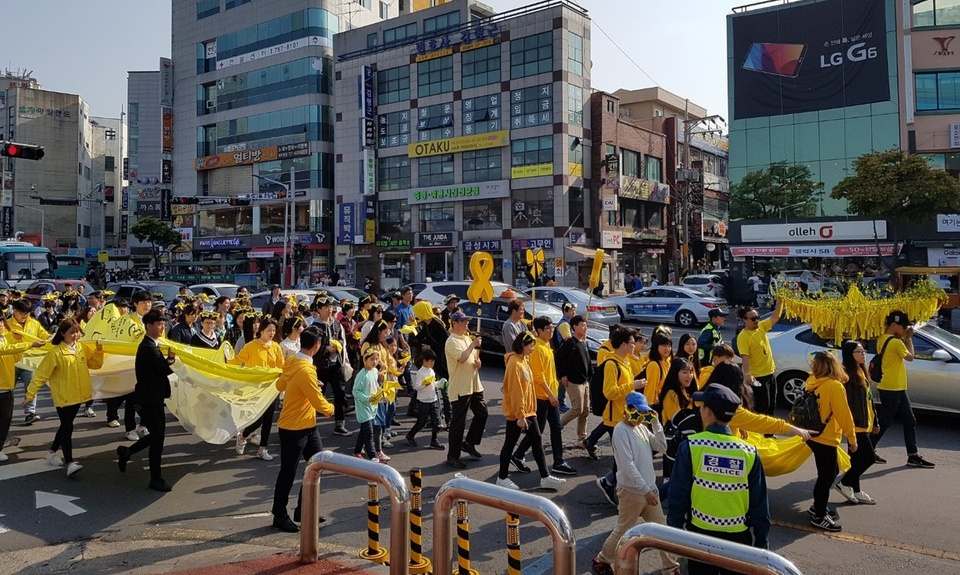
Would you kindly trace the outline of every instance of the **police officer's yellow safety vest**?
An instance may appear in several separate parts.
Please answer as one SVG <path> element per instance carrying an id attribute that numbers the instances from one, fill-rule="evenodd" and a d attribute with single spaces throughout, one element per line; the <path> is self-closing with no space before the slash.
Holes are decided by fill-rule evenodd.
<path id="1" fill-rule="evenodd" d="M 746 516 L 749 507 L 749 494 L 748 477 L 756 458 L 756 451 L 754 447 L 733 436 L 708 432 L 702 432 L 689 437 L 689 447 L 692 459 L 693 483 L 691 494 L 691 523 L 702 530 L 732 533 L 747 531 Z"/>

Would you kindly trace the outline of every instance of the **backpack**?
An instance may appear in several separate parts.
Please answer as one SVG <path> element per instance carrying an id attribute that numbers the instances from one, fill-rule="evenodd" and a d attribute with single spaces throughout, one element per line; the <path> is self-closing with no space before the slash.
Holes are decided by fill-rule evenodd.
<path id="1" fill-rule="evenodd" d="M 672 462 L 675 461 L 676 455 L 679 445 L 691 435 L 700 432 L 703 426 L 697 409 L 689 408 L 678 411 L 664 426 L 664 433 L 667 444 L 667 449 L 665 454 L 665 458 Z"/>
<path id="2" fill-rule="evenodd" d="M 819 433 L 824 430 L 832 415 L 828 416 L 826 421 L 821 421 L 819 406 L 819 396 L 813 391 L 805 390 L 803 394 L 794 404 L 788 416 L 788 421 L 794 426 Z"/>
<path id="3" fill-rule="evenodd" d="M 589 396 L 592 414 L 602 417 L 608 403 L 607 399 L 603 392 L 604 384 L 604 367 L 607 363 L 612 361 L 616 367 L 618 380 L 620 375 L 620 366 L 614 359 L 607 359 L 599 365 L 592 375 L 589 384 Z"/>
<path id="4" fill-rule="evenodd" d="M 883 374 L 882 363 L 882 359 L 887 346 L 895 337 L 891 335 L 884 343 L 878 355 L 874 356 L 870 361 L 868 367 L 868 372 L 871 380 L 878 383 L 881 382 Z"/>

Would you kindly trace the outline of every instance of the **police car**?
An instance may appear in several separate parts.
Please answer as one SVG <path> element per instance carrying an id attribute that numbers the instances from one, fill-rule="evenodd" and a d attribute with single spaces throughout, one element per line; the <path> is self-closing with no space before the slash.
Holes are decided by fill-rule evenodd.
<path id="1" fill-rule="evenodd" d="M 623 296 L 609 297 L 608 301 L 616 305 L 623 319 L 667 323 L 673 322 L 687 328 L 709 321 L 708 315 L 711 309 L 726 308 L 726 302 L 722 299 L 706 295 L 701 292 L 687 288 L 670 286 L 660 286 L 641 289 Z"/>

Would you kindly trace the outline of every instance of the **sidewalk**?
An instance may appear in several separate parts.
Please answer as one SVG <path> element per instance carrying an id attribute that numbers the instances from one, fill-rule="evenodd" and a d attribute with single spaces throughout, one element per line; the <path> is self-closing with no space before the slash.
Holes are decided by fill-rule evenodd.
<path id="1" fill-rule="evenodd" d="M 193 568 L 188 570 L 174 572 L 172 575 L 254 575 L 268 573 L 272 575 L 345 575 L 349 574 L 362 575 L 373 575 L 375 572 L 365 570 L 361 568 L 371 564 L 355 558 L 351 560 L 339 553 L 333 553 L 320 557 L 317 563 L 309 564 L 301 564 L 297 556 L 284 553 L 251 560 L 208 567 Z M 380 573 L 386 572 L 386 568 L 376 567 Z"/>

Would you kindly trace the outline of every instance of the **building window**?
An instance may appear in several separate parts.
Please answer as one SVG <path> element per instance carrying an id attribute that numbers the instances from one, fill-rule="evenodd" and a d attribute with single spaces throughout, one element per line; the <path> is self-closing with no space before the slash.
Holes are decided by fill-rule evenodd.
<path id="1" fill-rule="evenodd" d="M 549 163 L 553 163 L 553 135 L 514 140 L 511 143 L 511 166 L 516 167 Z"/>
<path id="2" fill-rule="evenodd" d="M 917 111 L 955 110 L 960 108 L 960 72 L 942 72 L 940 73 L 924 73 L 915 75 L 916 89 L 916 101 Z"/>
<path id="3" fill-rule="evenodd" d="M 198 20 L 217 14 L 220 10 L 220 0 L 197 0 L 196 7 L 196 16 Z"/>
<path id="4" fill-rule="evenodd" d="M 640 164 L 640 154 L 637 152 L 625 149 L 621 149 L 621 154 L 622 174 L 625 176 L 629 176 L 638 178 L 642 177 L 642 174 Z"/>
<path id="5" fill-rule="evenodd" d="M 913 27 L 936 26 L 947 26 L 960 24 L 960 3 L 956 0 L 926 0 L 919 2 L 915 2 L 913 6 Z"/>
<path id="6" fill-rule="evenodd" d="M 568 30 L 567 35 L 569 49 L 567 61 L 567 68 L 570 73 L 580 76 L 583 76 L 583 38 Z"/>
<path id="7" fill-rule="evenodd" d="M 332 58 L 309 57 L 283 63 L 224 78 L 214 83 L 203 84 L 198 91 L 198 111 L 200 115 L 283 99 L 298 95 L 322 93 L 332 95 L 333 65 Z"/>
<path id="8" fill-rule="evenodd" d="M 606 108 L 607 112 L 612 114 L 615 113 L 615 104 L 613 100 L 607 100 L 606 103 Z"/>
<path id="9" fill-rule="evenodd" d="M 554 201 L 552 187 L 542 189 L 513 190 L 511 217 L 513 228 L 553 227 L 553 205 Z"/>
<path id="10" fill-rule="evenodd" d="M 400 199 L 398 200 L 382 200 L 378 202 L 377 210 L 378 228 L 379 233 L 388 235 L 407 234 L 411 233 L 411 213 L 406 199 Z"/>
<path id="11" fill-rule="evenodd" d="M 339 18 L 336 13 L 320 8 L 308 8 L 226 34 L 205 43 L 209 49 L 207 56 L 215 62 L 291 41 L 312 36 L 318 36 L 331 40 L 334 34 L 339 32 Z"/>
<path id="12" fill-rule="evenodd" d="M 644 159 L 645 164 L 644 169 L 644 173 L 645 179 L 660 182 L 662 182 L 662 163 L 661 159 L 653 156 L 645 156 Z"/>
<path id="13" fill-rule="evenodd" d="M 418 162 L 418 186 L 423 187 L 449 185 L 454 184 L 454 159 L 452 154 L 420 158 Z"/>
<path id="14" fill-rule="evenodd" d="M 225 10 L 229 10 L 248 3 L 253 0 L 226 0 L 225 5 Z"/>
<path id="15" fill-rule="evenodd" d="M 583 92 L 581 87 L 570 84 L 568 87 L 568 124 L 582 126 L 583 124 Z"/>
<path id="16" fill-rule="evenodd" d="M 378 163 L 378 190 L 383 191 L 398 190 L 410 188 L 410 164 L 407 156 L 393 156 L 395 157 L 379 158 Z"/>
<path id="17" fill-rule="evenodd" d="M 426 232 L 455 231 L 455 204 L 451 202 L 448 203 L 437 203 L 420 205 L 418 209 L 419 215 L 419 231 Z"/>
<path id="18" fill-rule="evenodd" d="M 511 91 L 511 127 L 515 129 L 533 126 L 551 124 L 553 120 L 552 111 L 553 104 L 552 99 L 552 84 L 546 84 Z"/>
<path id="19" fill-rule="evenodd" d="M 380 115 L 378 119 L 378 147 L 382 148 L 402 146 L 406 146 L 410 141 L 410 110 L 403 110 L 401 111 Z"/>
<path id="20" fill-rule="evenodd" d="M 333 154 L 323 153 L 306 156 L 273 161 L 256 164 L 258 175 L 289 184 L 290 172 L 292 168 L 294 172 L 294 189 L 323 188 L 333 188 Z M 258 191 L 263 192 L 276 191 L 276 185 L 263 180 L 259 180 Z"/>
<path id="21" fill-rule="evenodd" d="M 417 64 L 418 88 L 417 96 L 420 98 L 438 94 L 448 93 L 453 91 L 453 55 L 436 58 Z"/>
<path id="22" fill-rule="evenodd" d="M 418 109 L 418 121 L 417 125 L 418 135 L 418 141 L 424 141 L 451 138 L 454 134 L 453 109 L 453 103 L 445 103 L 424 107 Z"/>
<path id="23" fill-rule="evenodd" d="M 424 34 L 429 34 L 443 31 L 452 28 L 458 27 L 460 23 L 460 15 L 458 10 L 433 17 L 424 19 L 423 24 L 423 28 Z"/>
<path id="24" fill-rule="evenodd" d="M 501 130 L 500 111 L 500 94 L 491 95 L 462 100 L 462 117 L 463 135 L 469 135 Z"/>
<path id="25" fill-rule="evenodd" d="M 463 228 L 468 231 L 489 230 L 493 230 L 502 229 L 503 225 L 502 216 L 502 203 L 500 199 L 490 199 L 486 200 L 467 201 L 463 202 Z"/>
<path id="26" fill-rule="evenodd" d="M 333 133 L 332 110 L 331 106 L 303 106 L 223 121 L 216 124 L 216 142 L 217 152 L 225 152 L 235 148 L 236 144 L 246 144 L 248 148 L 253 148 L 315 140 L 332 141 Z"/>
<path id="27" fill-rule="evenodd" d="M 379 5 L 379 15 L 380 19 L 385 20 L 389 18 L 389 4 L 380 0 Z"/>
<path id="28" fill-rule="evenodd" d="M 109 172 L 115 172 L 115 156 L 104 156 L 104 171 Z"/>
<path id="29" fill-rule="evenodd" d="M 128 105 L 128 120 L 131 125 L 139 123 L 139 102 L 129 102 Z"/>
<path id="30" fill-rule="evenodd" d="M 502 153 L 500 148 L 490 148 L 492 149 L 464 152 L 462 155 L 462 162 L 463 182 L 465 183 L 498 180 L 502 177 Z"/>
<path id="31" fill-rule="evenodd" d="M 211 236 L 225 236 L 248 235 L 252 234 L 252 207 L 234 207 L 225 209 L 211 210 L 200 210 L 198 217 L 198 235 L 202 237 Z"/>
<path id="32" fill-rule="evenodd" d="M 377 43 L 378 33 L 374 32 L 367 35 L 367 47 L 372 48 L 376 47 Z"/>
<path id="33" fill-rule="evenodd" d="M 553 63 L 552 58 L 553 52 L 552 39 L 553 31 L 543 33 L 516 39 L 511 41 L 511 78 L 515 79 L 543 73 L 553 72 Z"/>
<path id="34" fill-rule="evenodd" d="M 387 104 L 402 101 L 410 100 L 410 90 L 409 65 L 404 65 L 399 67 L 383 70 L 377 72 L 377 99 L 379 104 Z"/>
<path id="35" fill-rule="evenodd" d="M 466 89 L 499 82 L 501 78 L 500 71 L 501 49 L 499 43 L 487 47 L 466 51 L 461 54 L 462 63 L 461 67 L 462 79 L 462 87 Z"/>
<path id="36" fill-rule="evenodd" d="M 580 227 L 585 227 L 584 200 L 584 196 L 582 188 L 574 187 L 570 187 L 567 192 L 568 198 L 568 215 L 571 226 Z"/>
<path id="37" fill-rule="evenodd" d="M 412 22 L 412 23 L 392 28 L 385 29 L 383 32 L 383 41 L 385 45 L 389 45 L 402 42 L 408 39 L 414 39 L 417 35 L 417 22 Z"/>
<path id="38" fill-rule="evenodd" d="M 583 162 L 583 153 L 584 147 L 583 140 L 579 137 L 570 135 L 572 136 L 568 136 L 568 151 L 569 149 L 568 160 L 569 163 L 578 164 L 582 166 Z"/>
<path id="39" fill-rule="evenodd" d="M 260 206 L 260 233 L 265 234 L 283 234 L 285 227 L 284 222 L 284 218 L 286 210 L 284 204 L 270 204 Z M 310 231 L 309 203 L 296 203 L 294 209 L 295 213 L 294 222 L 295 231 L 302 232 Z"/>

